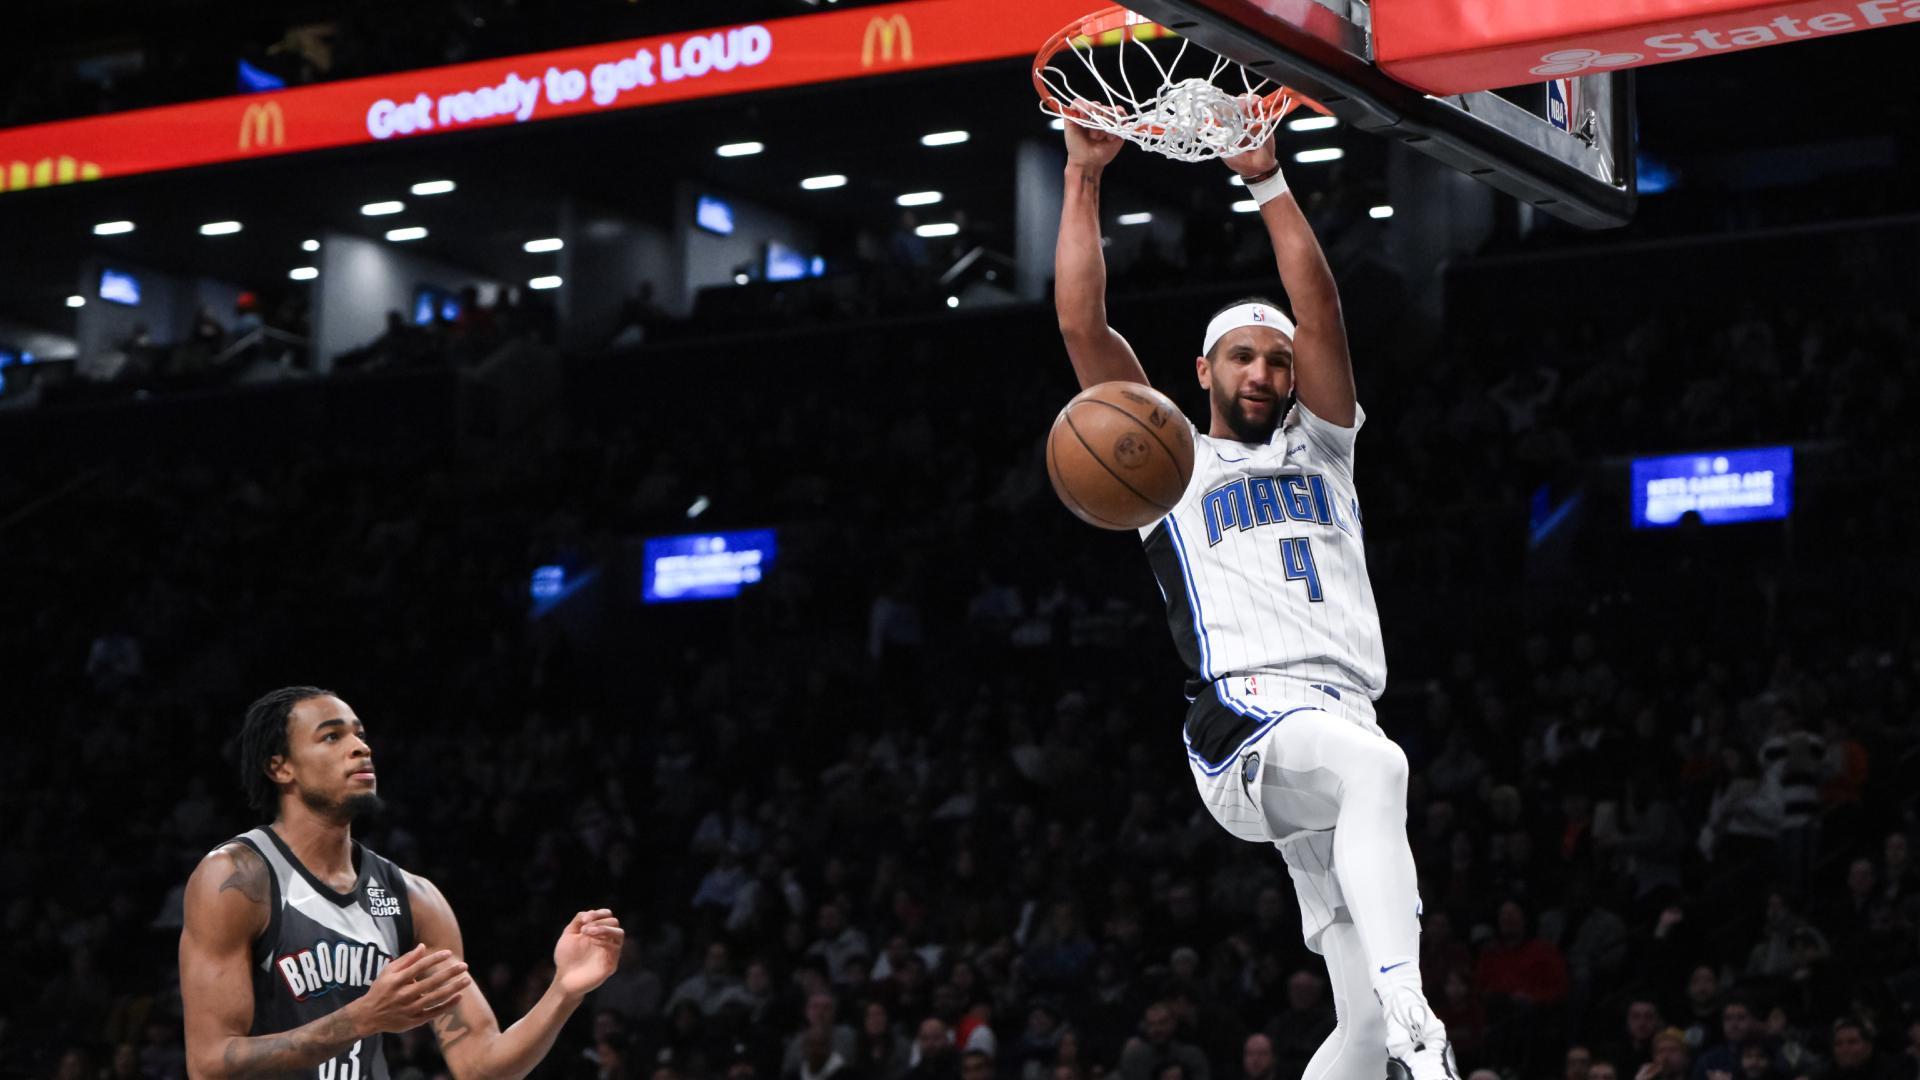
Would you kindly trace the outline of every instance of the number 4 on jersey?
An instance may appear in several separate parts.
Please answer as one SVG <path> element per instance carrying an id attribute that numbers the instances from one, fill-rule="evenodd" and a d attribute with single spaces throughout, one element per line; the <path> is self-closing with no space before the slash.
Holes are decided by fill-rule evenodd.
<path id="1" fill-rule="evenodd" d="M 1285 578 L 1290 581 L 1306 581 L 1310 602 L 1319 602 L 1323 601 L 1323 590 L 1308 538 L 1284 538 L 1280 542 Z"/>

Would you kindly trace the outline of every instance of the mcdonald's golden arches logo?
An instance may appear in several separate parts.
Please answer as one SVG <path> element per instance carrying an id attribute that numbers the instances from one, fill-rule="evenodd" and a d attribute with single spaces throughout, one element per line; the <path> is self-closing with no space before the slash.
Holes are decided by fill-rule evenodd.
<path id="1" fill-rule="evenodd" d="M 891 63 L 895 61 L 896 41 L 899 48 L 899 59 L 906 61 L 913 60 L 913 42 L 911 25 L 905 15 L 897 13 L 889 16 L 875 16 L 867 23 L 863 36 L 861 59 L 862 67 L 873 67 L 876 61 L 876 51 L 881 62 Z"/>
<path id="2" fill-rule="evenodd" d="M 99 179 L 103 173 L 100 166 L 92 162 L 79 161 L 70 156 L 44 157 L 36 162 L 14 161 L 0 163 L 0 192 L 25 190 Z"/>
<path id="3" fill-rule="evenodd" d="M 285 141 L 285 119 L 283 110 L 276 100 L 249 104 L 241 119 L 238 144 L 241 151 L 256 147 L 283 146 Z"/>

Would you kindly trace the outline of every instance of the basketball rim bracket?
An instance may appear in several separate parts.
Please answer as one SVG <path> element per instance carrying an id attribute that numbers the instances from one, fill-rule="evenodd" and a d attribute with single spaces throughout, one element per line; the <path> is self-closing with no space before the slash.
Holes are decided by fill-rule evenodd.
<path id="1" fill-rule="evenodd" d="M 1518 91 L 1543 101 L 1538 113 L 1488 90 L 1437 97 L 1393 80 L 1374 64 L 1368 10 L 1363 0 L 1331 0 L 1341 11 L 1316 0 L 1126 0 L 1131 9 L 1260 75 L 1308 94 L 1350 127 L 1400 142 L 1551 215 L 1590 229 L 1627 224 L 1635 210 L 1633 72 L 1620 70 L 1588 74 Z"/>

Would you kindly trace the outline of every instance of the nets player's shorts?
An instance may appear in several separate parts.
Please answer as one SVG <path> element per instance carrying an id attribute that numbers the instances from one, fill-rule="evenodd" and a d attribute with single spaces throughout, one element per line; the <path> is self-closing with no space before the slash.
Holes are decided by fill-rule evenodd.
<path id="1" fill-rule="evenodd" d="M 1325 759 L 1325 741 L 1302 738 L 1315 726 L 1335 722 L 1354 725 L 1372 737 L 1386 738 L 1375 719 L 1373 705 L 1363 691 L 1337 684 L 1309 682 L 1281 675 L 1262 673 L 1226 677 L 1205 686 L 1189 709 L 1184 733 L 1189 762 L 1200 796 L 1216 820 L 1232 834 L 1247 841 L 1272 843 L 1280 850 L 1294 885 L 1307 946 L 1318 953 L 1320 935 L 1330 926 L 1349 917 L 1333 866 L 1333 827 L 1339 809 L 1341 761 Z"/>

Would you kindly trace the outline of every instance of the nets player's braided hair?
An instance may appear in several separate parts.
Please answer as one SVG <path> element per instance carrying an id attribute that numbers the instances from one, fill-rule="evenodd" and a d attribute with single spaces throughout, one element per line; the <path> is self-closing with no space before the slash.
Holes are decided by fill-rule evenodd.
<path id="1" fill-rule="evenodd" d="M 314 697 L 334 696 L 331 691 L 311 686 L 293 686 L 274 690 L 262 696 L 248 707 L 240 739 L 239 766 L 241 784 L 250 807 L 266 821 L 271 821 L 278 811 L 279 789 L 266 772 L 272 758 L 289 754 L 288 725 L 291 709 L 300 702 Z"/>

